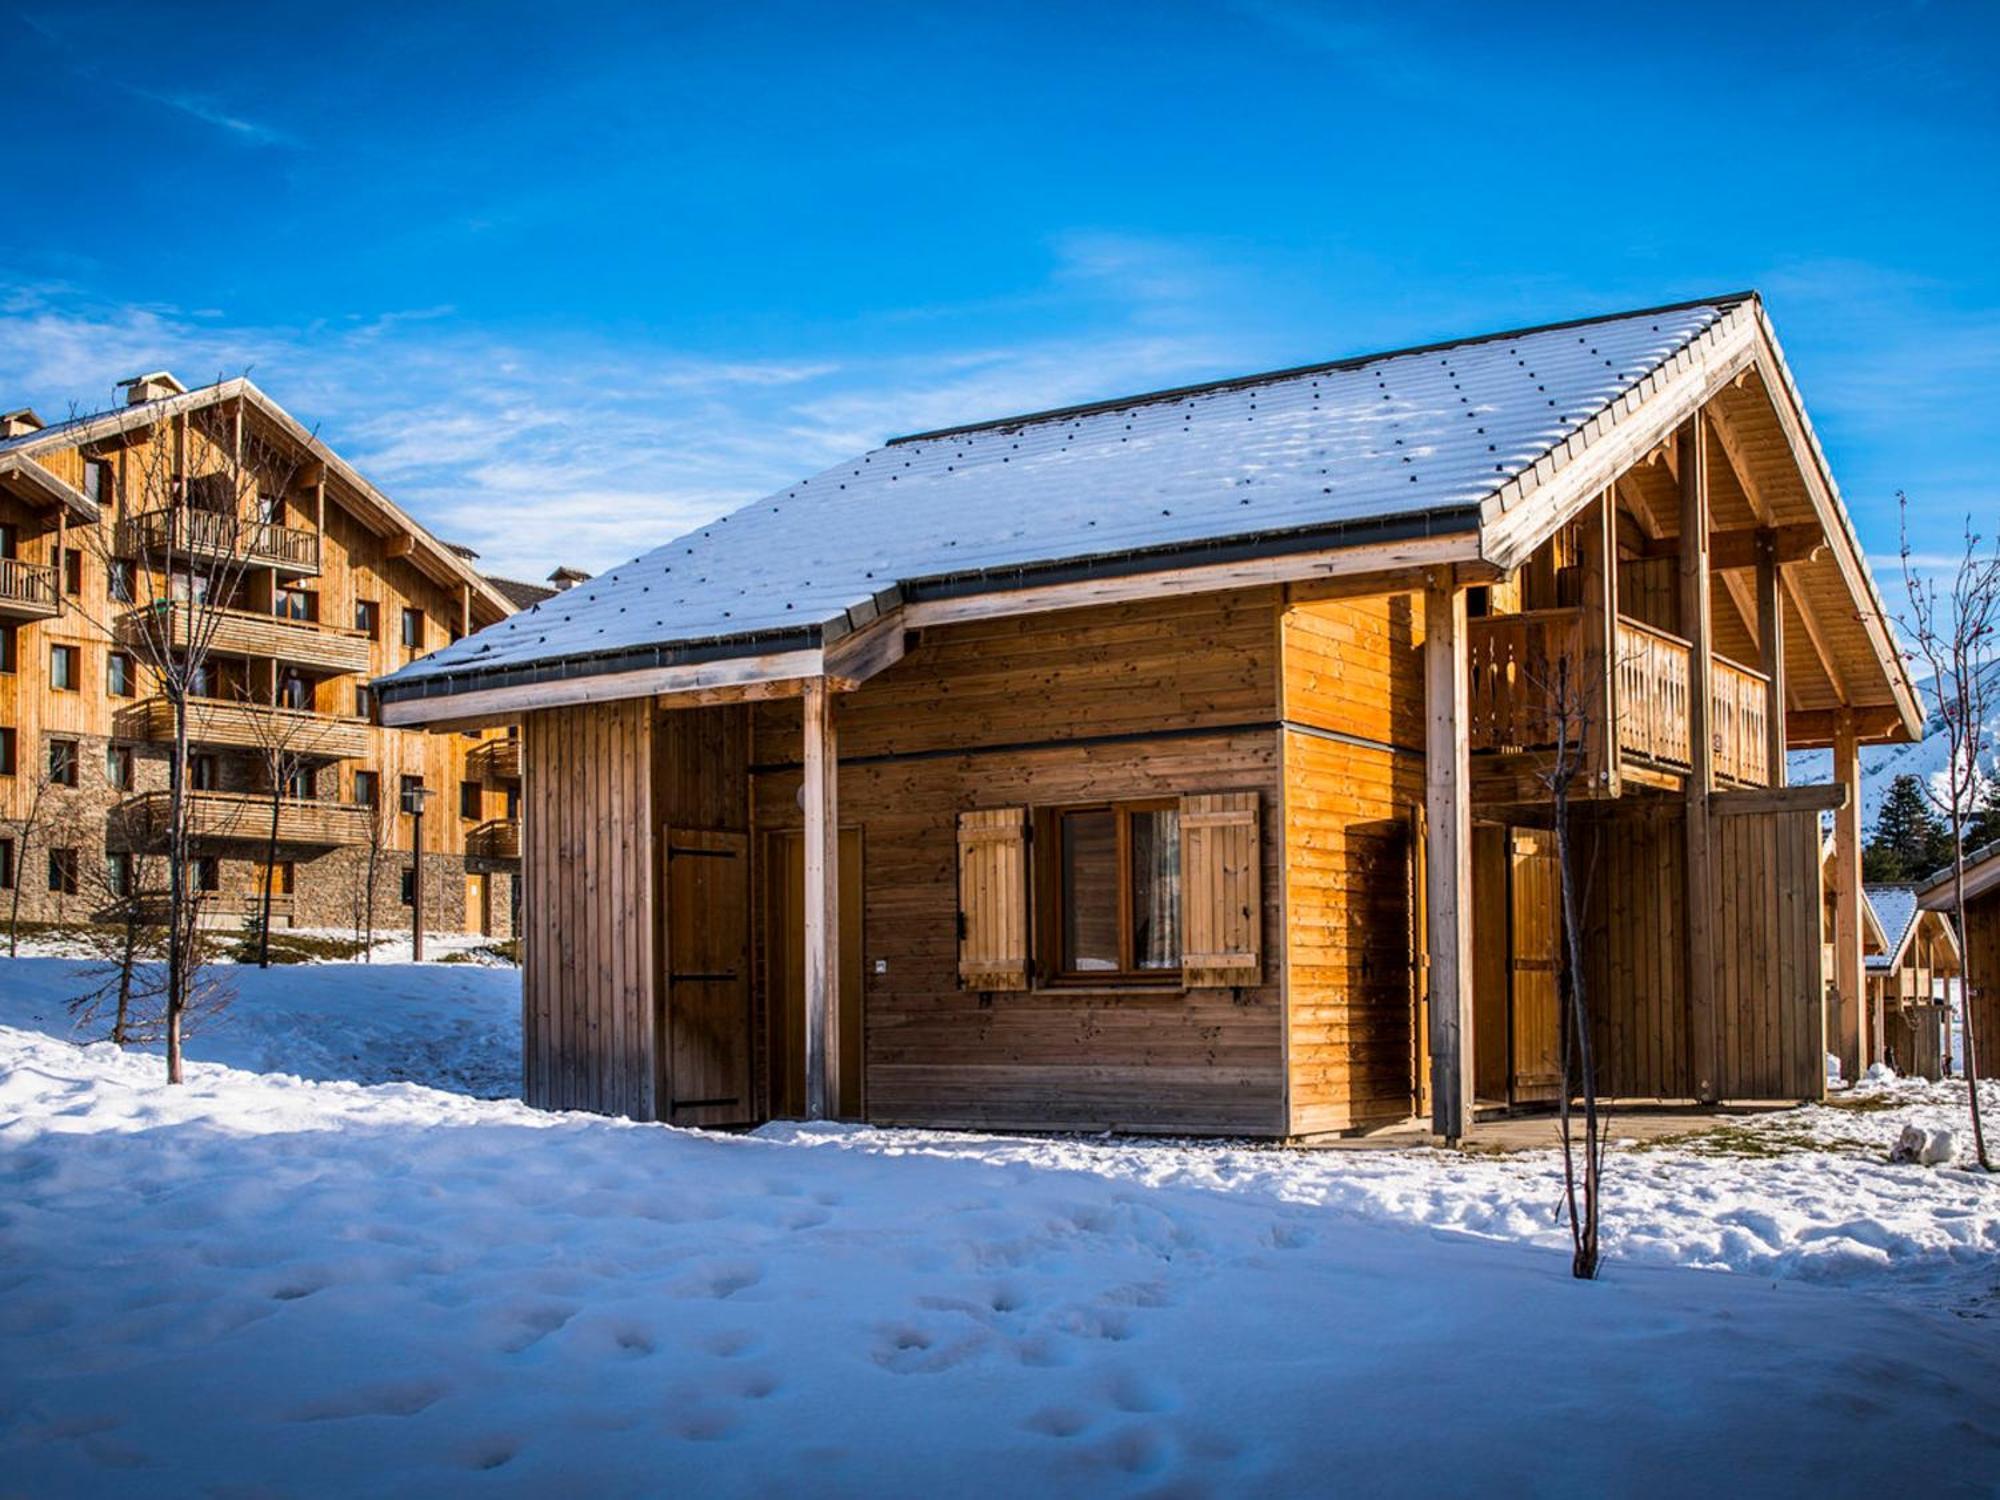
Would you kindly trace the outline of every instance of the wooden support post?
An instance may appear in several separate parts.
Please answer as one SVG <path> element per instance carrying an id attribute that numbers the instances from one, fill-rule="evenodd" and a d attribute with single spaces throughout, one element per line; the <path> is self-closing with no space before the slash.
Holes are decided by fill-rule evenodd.
<path id="1" fill-rule="evenodd" d="M 1429 1037 L 1432 1065 L 1432 1128 L 1452 1143 L 1462 1139 L 1472 1123 L 1474 1088 L 1472 1059 L 1474 966 L 1471 885 L 1471 799 L 1468 727 L 1469 670 L 1466 595 L 1447 573 L 1428 582 L 1425 592 L 1426 762 L 1426 822 L 1428 838 L 1425 867 L 1429 957 Z"/>
<path id="2" fill-rule="evenodd" d="M 832 692 L 824 677 L 807 678 L 802 698 L 804 735 L 804 984 L 806 1107 L 809 1119 L 831 1118 L 839 1097 L 838 1000 L 840 930 L 837 785 L 837 746 Z"/>
<path id="3" fill-rule="evenodd" d="M 58 616 L 66 613 L 68 607 L 66 602 L 67 554 L 66 506 L 59 506 L 56 513 L 56 526 L 54 568 L 54 585 L 56 608 Z"/>
<path id="4" fill-rule="evenodd" d="M 1837 1041 L 1844 1077 L 1853 1082 L 1865 1065 L 1862 1016 L 1865 1008 L 1861 876 L 1861 841 L 1860 774 L 1858 739 L 1852 713 L 1843 709 L 1836 722 L 1833 752 L 1833 779 L 1848 784 L 1848 797 L 1834 813 L 1834 869 L 1835 903 L 1833 984 L 1840 1008 Z"/>
<path id="5" fill-rule="evenodd" d="M 1716 1002 L 1712 829 L 1710 803 L 1714 782 L 1714 734 L 1712 724 L 1712 611 L 1709 535 L 1711 527 L 1705 414 L 1698 410 L 1678 431 L 1680 601 L 1682 632 L 1691 643 L 1688 706 L 1691 766 L 1686 781 L 1685 828 L 1685 978 L 1688 1000 L 1689 1058 L 1695 1097 L 1706 1104 L 1719 1100 L 1719 1030 Z"/>
<path id="6" fill-rule="evenodd" d="M 472 632 L 472 623 L 471 592 L 469 582 L 462 582 L 460 592 L 460 637 L 469 636 Z"/>
<path id="7" fill-rule="evenodd" d="M 1787 784 L 1788 774 L 1785 760 L 1787 744 L 1786 719 L 1788 700 L 1785 664 L 1784 622 L 1780 572 L 1774 536 L 1767 531 L 1763 536 L 1757 565 L 1756 594 L 1761 668 L 1768 677 L 1766 718 L 1768 785 L 1781 788 Z"/>
<path id="8" fill-rule="evenodd" d="M 1589 785 L 1606 796 L 1618 796 L 1621 790 L 1621 768 L 1618 735 L 1618 680 L 1616 653 L 1616 624 L 1618 609 L 1615 494 L 1608 489 L 1582 516 L 1583 544 L 1581 562 L 1583 625 L 1583 703 L 1588 718 L 1585 769 Z"/>

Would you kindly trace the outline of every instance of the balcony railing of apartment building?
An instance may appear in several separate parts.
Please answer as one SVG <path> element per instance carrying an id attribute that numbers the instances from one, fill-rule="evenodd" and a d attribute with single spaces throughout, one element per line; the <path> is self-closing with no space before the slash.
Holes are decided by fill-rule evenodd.
<path id="1" fill-rule="evenodd" d="M 468 757 L 476 773 L 490 780 L 519 780 L 521 776 L 520 740 L 512 735 L 504 738 L 485 741 L 473 748 Z"/>
<path id="2" fill-rule="evenodd" d="M 254 611 L 227 609 L 212 611 L 210 648 L 221 653 L 276 660 L 282 664 L 331 673 L 363 673 L 368 671 L 370 646 L 365 634 L 309 622 L 286 619 Z M 185 650 L 197 620 L 193 608 L 185 601 L 164 602 L 127 612 L 116 624 L 120 640 L 131 645 L 147 643 L 154 628 L 152 622 L 165 614 L 172 649 Z"/>
<path id="3" fill-rule="evenodd" d="M 375 810 L 362 805 L 281 797 L 278 803 L 278 843 L 324 847 L 366 846 Z M 272 817 L 272 799 L 266 794 L 190 790 L 188 795 L 190 835 L 208 840 L 262 843 L 270 837 Z M 167 792 L 149 792 L 121 802 L 135 837 L 156 841 L 165 838 L 170 830 L 170 798 Z"/>
<path id="4" fill-rule="evenodd" d="M 1567 680 L 1582 694 L 1585 616 L 1579 607 L 1488 616 L 1469 622 L 1470 692 L 1469 747 L 1474 751 L 1527 751 L 1552 749 L 1562 732 L 1551 702 L 1562 662 L 1569 663 Z M 1622 615 L 1612 632 L 1618 751 L 1667 771 L 1686 772 L 1692 765 L 1690 701 L 1692 648 L 1688 640 Z M 1710 722 L 1716 775 L 1720 780 L 1747 785 L 1766 785 L 1770 776 L 1766 730 L 1768 677 L 1719 655 L 1712 657 Z"/>
<path id="5" fill-rule="evenodd" d="M 115 544 L 120 555 L 157 558 L 171 552 L 220 557 L 235 557 L 301 574 L 320 570 L 320 536 L 315 530 L 247 519 L 231 513 L 180 507 L 146 511 L 119 522 Z"/>
<path id="6" fill-rule="evenodd" d="M 0 615 L 34 619 L 53 617 L 60 610 L 56 569 L 53 565 L 30 562 L 12 558 L 0 558 Z"/>
<path id="7" fill-rule="evenodd" d="M 466 837 L 466 853 L 475 857 L 497 860 L 518 860 L 521 856 L 520 824 L 518 819 L 504 818 L 484 822 L 469 830 Z"/>
<path id="8" fill-rule="evenodd" d="M 371 728 L 367 721 L 247 701 L 198 698 L 189 700 L 189 736 L 193 744 L 259 750 L 281 745 L 291 755 L 308 758 L 338 759 L 365 756 L 370 748 Z M 159 742 L 170 742 L 175 732 L 172 705 L 163 695 L 140 701 L 119 716 L 119 734 Z"/>

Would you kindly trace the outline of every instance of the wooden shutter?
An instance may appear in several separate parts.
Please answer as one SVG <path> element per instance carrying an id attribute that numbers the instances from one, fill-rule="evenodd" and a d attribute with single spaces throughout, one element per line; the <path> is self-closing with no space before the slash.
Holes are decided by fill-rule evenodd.
<path id="1" fill-rule="evenodd" d="M 1191 987 L 1251 986 L 1261 982 L 1261 851 L 1258 792 L 1183 795 L 1180 806 L 1182 933 L 1184 980 Z"/>
<path id="2" fill-rule="evenodd" d="M 958 823 L 959 932 L 959 976 L 962 987 L 979 990 L 1023 990 L 1028 984 L 1030 933 L 1027 898 L 1027 809 L 1017 807 L 960 812 Z"/>

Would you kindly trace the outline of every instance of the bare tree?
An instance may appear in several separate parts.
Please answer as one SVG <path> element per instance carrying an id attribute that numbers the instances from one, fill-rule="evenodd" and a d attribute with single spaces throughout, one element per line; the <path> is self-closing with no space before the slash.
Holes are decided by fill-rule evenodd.
<path id="1" fill-rule="evenodd" d="M 9 916 L 9 957 L 17 957 L 21 900 L 29 866 L 29 853 L 38 832 L 43 830 L 56 805 L 54 794 L 59 786 L 52 775 L 46 747 L 35 771 L 27 808 L 22 817 L 9 821 L 16 835 L 15 858 Z"/>
<path id="2" fill-rule="evenodd" d="M 134 707 L 148 736 L 164 732 L 171 743 L 165 841 L 168 881 L 166 988 L 163 1028 L 169 1082 L 181 1082 L 184 1019 L 207 988 L 197 978 L 206 948 L 199 928 L 199 892 L 189 889 L 194 837 L 188 781 L 190 747 L 226 697 L 217 646 L 234 612 L 248 602 L 249 583 L 263 570 L 295 562 L 305 541 L 275 518 L 303 468 L 298 445 L 271 428 L 245 397 L 204 403 L 198 394 L 167 408 L 139 408 L 94 441 L 91 451 L 115 464 L 116 526 L 87 528 L 83 533 L 112 578 L 116 617 L 94 622 L 106 636 L 130 652 L 157 685 L 157 697 Z"/>
<path id="3" fill-rule="evenodd" d="M 364 962 L 371 962 L 376 926 L 377 887 L 383 856 L 388 846 L 388 824 L 378 783 L 374 801 L 366 805 L 367 829 L 364 858 L 353 889 L 351 914 L 354 933 Z"/>
<path id="4" fill-rule="evenodd" d="M 1964 526 L 1963 547 L 1946 585 L 1916 567 L 1909 538 L 1907 495 L 1898 492 L 1901 521 L 1901 561 L 1909 611 L 1900 624 L 1916 655 L 1930 668 L 1937 701 L 1937 730 L 1944 738 L 1946 757 L 1942 787 L 1928 782 L 1924 789 L 1945 821 L 1951 842 L 1953 881 L 1952 917 L 1962 956 L 1963 1048 L 1975 1153 L 1983 1170 L 1994 1171 L 1985 1138 L 1979 1094 L 1979 1054 L 1974 1001 L 1987 977 L 1973 973 L 1974 953 L 1966 941 L 1964 877 L 1968 827 L 1984 787 L 1995 675 L 2000 674 L 2000 540 L 1986 548 L 1968 516 Z"/>
<path id="5" fill-rule="evenodd" d="M 1541 741 L 1551 746 L 1537 776 L 1551 796 L 1560 903 L 1562 955 L 1558 978 L 1563 1018 L 1558 1028 L 1561 1083 L 1558 1108 L 1567 1214 L 1572 1237 L 1572 1276 L 1594 1280 L 1600 1267 L 1601 1190 L 1608 1135 L 1599 1105 L 1583 949 L 1584 902 L 1589 880 L 1581 870 L 1573 823 L 1573 793 L 1589 762 L 1589 740 L 1595 717 L 1581 662 L 1572 652 L 1558 651 L 1525 674 L 1540 693 Z M 1581 1099 L 1584 1131 L 1580 1142 L 1575 1139 L 1575 1102 Z"/>
<path id="6" fill-rule="evenodd" d="M 84 974 L 93 986 L 70 1002 L 70 1010 L 82 1026 L 98 1025 L 109 1011 L 107 1039 L 122 1046 L 128 1043 L 164 1005 L 165 901 L 166 889 L 162 862 L 142 850 L 108 852 L 104 862 L 80 873 L 92 900 L 94 922 L 90 931 L 99 962 Z"/>
<path id="7" fill-rule="evenodd" d="M 283 811 L 295 778 L 309 771 L 317 757 L 310 752 L 318 735 L 314 725 L 289 713 L 256 714 L 251 720 L 263 776 L 269 795 L 269 815 L 259 897 L 258 938 L 258 967 L 269 968 L 273 897 Z M 287 684 L 303 681 L 295 674 L 273 684 L 273 707 L 294 707 Z"/>

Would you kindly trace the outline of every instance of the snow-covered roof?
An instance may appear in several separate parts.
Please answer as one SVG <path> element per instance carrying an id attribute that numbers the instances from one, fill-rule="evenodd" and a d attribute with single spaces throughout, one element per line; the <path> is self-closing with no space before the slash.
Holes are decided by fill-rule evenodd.
<path id="1" fill-rule="evenodd" d="M 1872 971 L 1886 971 L 1894 966 L 1919 911 L 1915 890 L 1909 885 L 1865 885 L 1863 894 L 1874 910 L 1882 928 L 1886 943 L 1886 951 L 1865 956 L 1866 967 Z"/>
<path id="2" fill-rule="evenodd" d="M 830 640 L 890 605 L 943 589 L 978 592 L 1062 567 L 1085 570 L 1138 555 L 1199 562 L 1230 545 L 1316 537 L 1320 546 L 1475 532 L 1481 503 L 1551 454 L 1745 299 L 1735 296 L 1236 379 L 900 438 L 742 508 L 408 666 L 383 681 L 389 697 L 610 670 L 667 647 L 738 657 Z"/>

